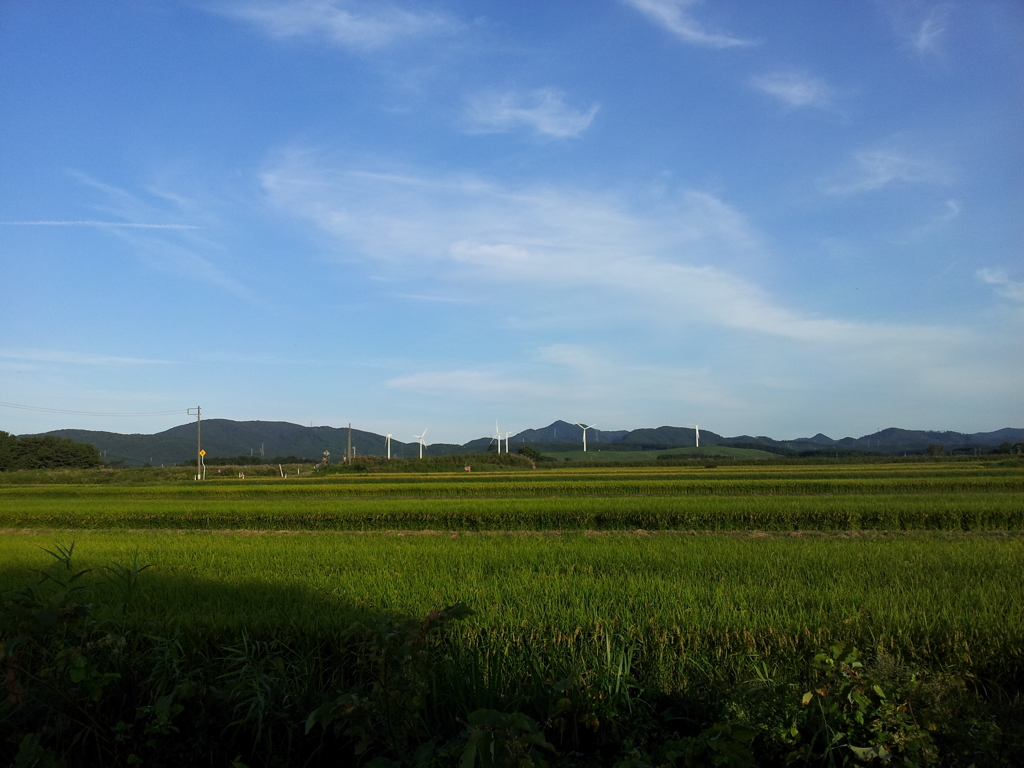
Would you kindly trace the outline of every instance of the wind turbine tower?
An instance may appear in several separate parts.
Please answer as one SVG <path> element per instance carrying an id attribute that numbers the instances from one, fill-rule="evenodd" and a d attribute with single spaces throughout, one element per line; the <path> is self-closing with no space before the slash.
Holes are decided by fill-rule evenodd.
<path id="1" fill-rule="evenodd" d="M 385 437 L 387 457 L 390 461 L 391 458 L 391 442 L 392 434 L 388 433 Z"/>
<path id="2" fill-rule="evenodd" d="M 506 432 L 504 433 L 505 443 L 505 453 L 508 454 L 509 452 L 509 436 L 512 432 Z"/>
<path id="3" fill-rule="evenodd" d="M 427 430 L 426 427 L 421 435 L 413 435 L 419 442 L 419 458 L 422 459 L 423 457 L 423 451 L 425 444 L 424 438 Z"/>
<path id="4" fill-rule="evenodd" d="M 597 425 L 584 425 L 580 423 L 575 424 L 583 429 L 583 451 L 585 452 L 587 451 L 586 442 L 586 431 L 591 428 L 595 428 Z"/>
<path id="5" fill-rule="evenodd" d="M 695 447 L 699 448 L 699 424 L 690 425 L 695 429 Z"/>

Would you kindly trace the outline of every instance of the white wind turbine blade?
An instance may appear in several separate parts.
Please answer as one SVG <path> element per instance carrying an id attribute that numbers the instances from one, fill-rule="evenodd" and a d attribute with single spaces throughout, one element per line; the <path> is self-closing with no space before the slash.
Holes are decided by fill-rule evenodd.
<path id="1" fill-rule="evenodd" d="M 583 431 L 583 449 L 585 453 L 587 451 L 586 442 L 586 433 L 589 428 L 594 428 L 598 425 L 584 425 L 580 423 L 576 423 L 576 426 L 580 426 Z"/>
<path id="2" fill-rule="evenodd" d="M 413 437 L 417 439 L 419 443 L 419 458 L 422 459 L 423 455 L 423 449 L 425 445 L 424 438 L 427 430 L 426 427 L 420 435 L 413 435 Z"/>

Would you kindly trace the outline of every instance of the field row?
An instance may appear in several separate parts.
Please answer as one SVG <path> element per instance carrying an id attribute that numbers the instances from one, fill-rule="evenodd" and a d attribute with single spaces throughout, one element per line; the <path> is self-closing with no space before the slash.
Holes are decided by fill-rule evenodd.
<path id="1" fill-rule="evenodd" d="M 79 567 L 97 567 L 114 562 L 155 565 L 141 575 L 130 619 L 140 627 L 179 632 L 192 641 L 226 642 L 243 632 L 280 638 L 331 637 L 356 620 L 386 612 L 414 617 L 461 599 L 479 614 L 458 627 L 462 643 L 512 648 L 526 654 L 572 653 L 575 646 L 603 645 L 607 636 L 637 644 L 663 684 L 693 674 L 692 665 L 749 653 L 769 659 L 794 658 L 840 641 L 897 652 L 904 657 L 976 671 L 997 665 L 1005 672 L 1024 668 L 1024 540 L 1018 537 L 990 538 L 937 534 L 853 539 L 660 536 L 368 536 L 343 533 L 245 536 L 204 533 L 78 533 L 59 535 L 24 534 L 0 536 L 0 591 L 16 586 L 31 568 L 43 567 L 49 559 L 43 549 L 75 541 Z M 98 582 L 98 596 L 115 590 L 114 583 Z"/>
<path id="2" fill-rule="evenodd" d="M 1019 764 L 1024 745 L 1020 702 L 1024 681 L 1024 474 L 1018 465 L 918 463 L 902 465 L 536 470 L 434 474 L 341 473 L 241 480 L 225 473 L 200 484 L 156 469 L 112 475 L 71 473 L 32 484 L 33 473 L 0 478 L 0 605 L 5 632 L 0 648 L 17 649 L 0 669 L 8 690 L 31 704 L 0 710 L 0 720 L 31 748 L 32 734 L 77 757 L 83 743 L 106 744 L 100 765 L 121 752 L 149 765 L 195 764 L 216 752 L 221 765 L 242 754 L 249 765 L 334 763 L 365 747 L 366 734 L 390 734 L 386 753 L 412 765 L 411 748 L 463 737 L 481 711 L 495 729 L 512 716 L 533 719 L 560 751 L 559 765 L 677 765 L 679 737 L 708 743 L 685 764 L 708 764 L 742 736 L 765 765 L 783 764 L 823 732 L 807 696 L 865 718 L 857 728 L 897 750 L 911 731 L 938 746 L 924 763 L 985 766 L 987 754 L 1007 756 L 1000 765 Z M 424 638 L 425 616 L 461 602 L 476 613 Z M 818 663 L 822 651 L 843 659 L 853 645 L 860 649 L 863 669 Z M 639 764 L 633 751 L 637 732 L 668 752 Z M 303 727 L 316 712 L 341 717 L 337 733 Z M 404 747 L 395 722 L 420 723 Z M 844 711 L 827 727 L 849 729 Z M 54 705 L 44 724 L 34 707 Z M 178 752 L 198 743 L 192 760 Z"/>
<path id="3" fill-rule="evenodd" d="M 895 494 L 1005 492 L 1024 494 L 1024 472 L 987 476 L 890 477 L 858 478 L 723 479 L 690 476 L 671 479 L 658 479 L 645 477 L 597 479 L 586 476 L 575 479 L 538 475 L 525 482 L 519 478 L 475 480 L 404 479 L 396 482 L 390 478 L 366 482 L 306 480 L 255 481 L 223 480 L 215 482 L 127 486 L 75 485 L 7 486 L 0 489 L 0 500 L 6 504 L 18 499 L 38 498 L 55 500 L 85 498 L 122 499 L 180 499 L 184 500 L 219 499 L 253 500 L 271 497 L 310 500 L 332 498 L 526 498 L 550 497 L 795 496 L 839 494 Z"/>
<path id="4" fill-rule="evenodd" d="M 32 495 L 5 498 L 0 511 L 0 529 L 44 528 L 53 529 L 439 530 L 715 530 L 932 530 L 1011 531 L 1024 530 L 1024 494 L 1003 492 L 776 496 L 660 496 L 493 499 L 434 499 L 300 498 L 271 491 L 256 499 L 224 498 L 178 498 L 70 497 L 57 501 Z"/>
<path id="5" fill-rule="evenodd" d="M 730 765 L 791 765 L 794 750 L 819 744 L 822 729 L 851 731 L 850 742 L 917 758 L 927 746 L 927 765 L 1018 766 L 1024 753 L 1019 702 L 1024 670 L 1024 537 L 948 534 L 783 537 L 660 535 L 461 535 L 145 533 L 78 532 L 66 567 L 42 550 L 67 554 L 72 533 L 0 535 L 0 593 L 20 586 L 48 565 L 47 580 L 4 596 L 15 606 L 4 626 L 26 628 L 6 658 L 7 705 L 0 701 L 3 763 L 42 764 L 14 754 L 18 744 L 50 747 L 76 765 L 268 765 L 365 765 L 371 756 L 393 756 L 385 765 L 423 765 L 413 757 L 447 744 L 435 765 L 470 765 L 475 734 L 540 734 L 555 747 L 543 755 L 560 767 L 676 765 L 683 746 L 686 765 L 713 765 L 723 753 L 738 756 Z M 425 636 L 444 605 L 463 618 Z M 827 754 L 851 764 L 849 749 L 841 742 Z M 637 761 L 637 737 L 658 760 Z M 850 667 L 852 646 L 858 647 L 865 666 Z"/>

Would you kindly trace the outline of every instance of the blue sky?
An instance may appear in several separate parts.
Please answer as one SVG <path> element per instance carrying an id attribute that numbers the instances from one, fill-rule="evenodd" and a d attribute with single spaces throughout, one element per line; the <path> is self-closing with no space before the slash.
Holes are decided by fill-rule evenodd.
<path id="1" fill-rule="evenodd" d="M 409 440 L 427 426 L 429 442 L 461 442 L 491 433 L 494 420 L 513 432 L 567 418 L 613 429 L 694 424 L 722 434 L 859 436 L 888 426 L 980 432 L 1024 423 L 1024 9 L 1017 0 L 830 3 L 672 0 L 347 2 L 343 0 L 0 2 L 0 402 L 84 413 L 151 414 L 202 406 L 206 417 L 355 426 Z M 108 417 L 0 407 L 0 429 L 20 434 L 64 427 L 152 433 L 189 420 L 182 414 Z"/>

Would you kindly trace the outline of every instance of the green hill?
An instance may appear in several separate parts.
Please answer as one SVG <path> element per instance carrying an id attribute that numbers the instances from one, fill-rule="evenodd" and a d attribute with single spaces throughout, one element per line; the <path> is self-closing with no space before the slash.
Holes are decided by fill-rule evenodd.
<path id="1" fill-rule="evenodd" d="M 778 458 L 776 454 L 753 449 L 734 448 L 723 446 L 684 447 L 661 450 L 639 451 L 620 451 L 605 449 L 582 451 L 583 450 L 567 451 L 545 452 L 544 457 L 560 460 L 599 462 L 603 461 L 614 462 L 656 461 L 661 455 L 682 458 L 720 458 L 753 460 Z"/>
<path id="2" fill-rule="evenodd" d="M 825 435 L 779 441 L 766 436 L 724 437 L 706 428 L 700 430 L 700 448 L 695 447 L 696 435 L 694 428 L 665 426 L 649 429 L 597 431 L 588 434 L 588 453 L 582 451 L 582 428 L 559 420 L 544 428 L 521 432 L 509 439 L 511 452 L 527 446 L 547 455 L 581 461 L 647 461 L 662 455 L 758 459 L 779 455 L 798 456 L 924 453 L 931 446 L 954 453 L 990 452 L 995 449 L 1018 452 L 1024 451 L 1024 430 L 1008 428 L 988 433 L 965 434 L 953 432 L 912 431 L 892 428 L 867 436 L 835 440 Z M 319 461 L 327 450 L 333 463 L 344 458 L 348 439 L 348 429 L 325 426 L 310 427 L 284 422 L 211 419 L 202 422 L 202 444 L 209 458 L 261 457 L 269 461 L 278 456 Z M 57 430 L 45 434 L 95 446 L 106 464 L 117 462 L 136 467 L 146 464 L 170 466 L 196 459 L 196 431 L 194 423 L 180 425 L 156 434 L 128 434 L 83 430 Z M 428 444 L 424 456 L 490 452 L 494 447 L 493 437 L 484 437 L 461 444 Z M 385 456 L 385 437 L 353 428 L 352 443 L 356 456 Z M 418 458 L 419 446 L 411 439 L 407 442 L 392 439 L 391 456 L 397 458 Z"/>
<path id="3" fill-rule="evenodd" d="M 329 450 L 333 461 L 343 458 L 347 449 L 348 428 L 308 427 L 285 422 L 235 421 L 223 419 L 210 419 L 202 422 L 202 446 L 210 457 L 262 456 L 267 459 L 290 456 L 319 460 Z M 177 464 L 195 459 L 197 447 L 196 425 L 192 423 L 178 426 L 157 434 L 122 434 L 81 430 L 59 430 L 48 434 L 94 445 L 107 463 L 122 461 L 131 467 L 149 463 L 156 466 Z M 383 455 L 385 451 L 384 437 L 353 428 L 352 441 L 356 455 Z M 392 440 L 392 456 L 412 457 L 418 447 Z"/>

